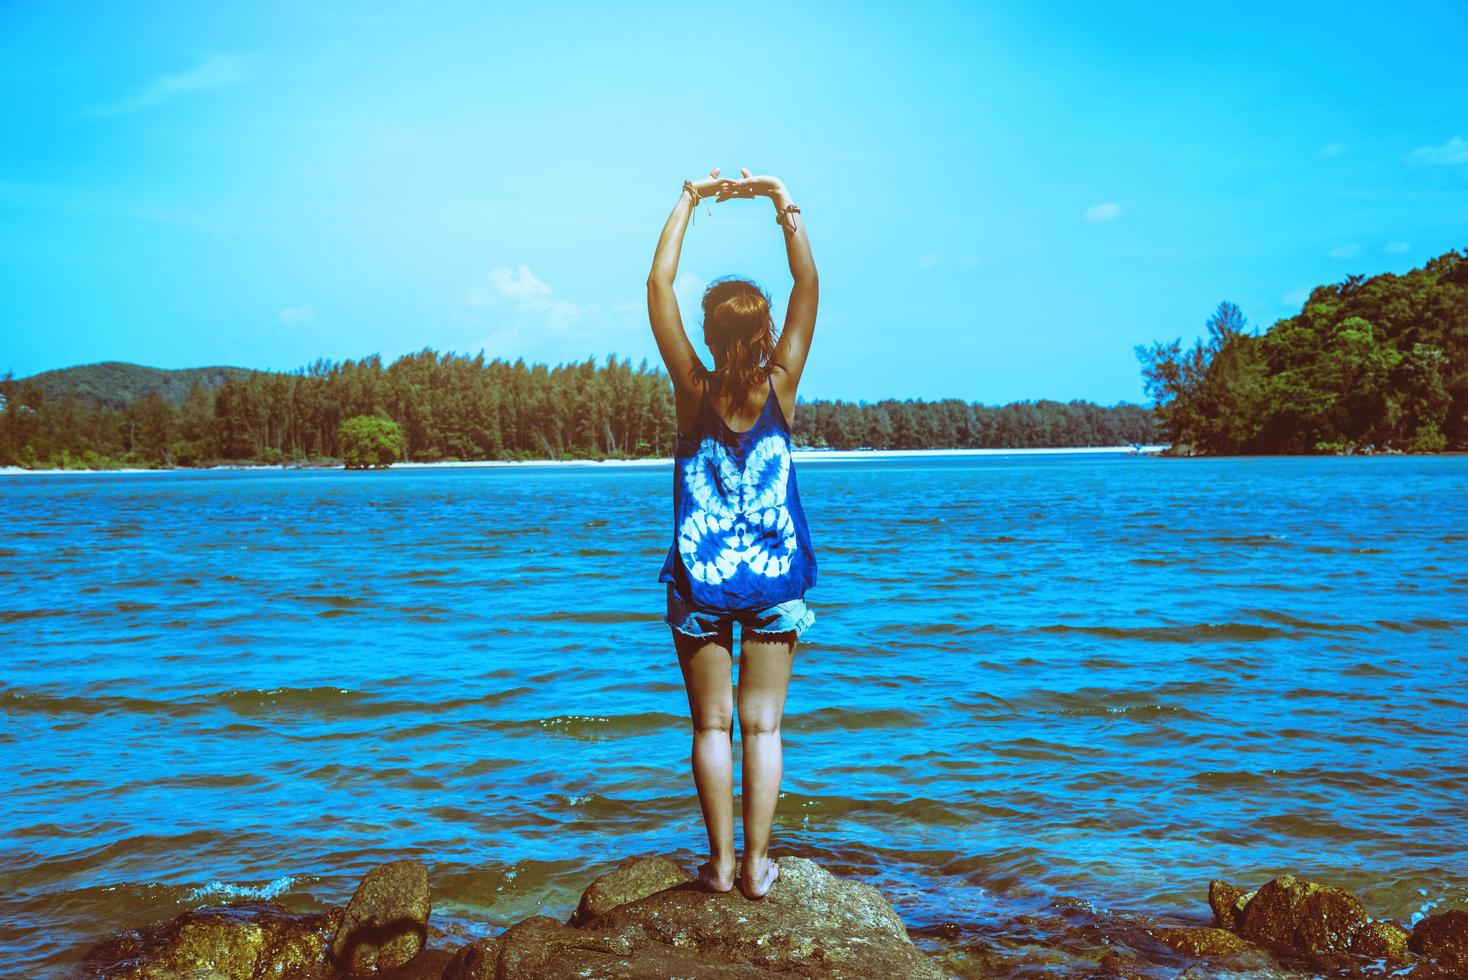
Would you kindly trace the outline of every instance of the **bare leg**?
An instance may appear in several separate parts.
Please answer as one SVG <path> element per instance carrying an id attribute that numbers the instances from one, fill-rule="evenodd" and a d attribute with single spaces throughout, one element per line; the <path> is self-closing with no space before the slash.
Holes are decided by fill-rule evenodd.
<path id="1" fill-rule="evenodd" d="M 710 846 L 709 867 L 699 872 L 706 886 L 719 891 L 732 889 L 736 862 L 732 823 L 732 699 L 731 664 L 732 631 L 731 627 L 716 637 L 699 639 L 673 631 L 688 698 L 693 729 L 691 763 Z"/>
<path id="2" fill-rule="evenodd" d="M 738 696 L 738 712 L 742 750 L 742 809 L 745 847 L 741 864 L 741 889 L 751 897 L 760 897 L 769 886 L 772 871 L 768 857 L 771 828 L 777 804 L 783 764 L 780 727 L 797 643 L 796 634 L 761 635 L 741 632 Z"/>

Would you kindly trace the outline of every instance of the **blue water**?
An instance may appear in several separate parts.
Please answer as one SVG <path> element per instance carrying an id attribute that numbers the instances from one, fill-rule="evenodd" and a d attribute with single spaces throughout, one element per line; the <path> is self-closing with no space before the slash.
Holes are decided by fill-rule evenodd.
<path id="1" fill-rule="evenodd" d="M 1001 942 L 1004 916 L 1069 895 L 1094 907 L 1205 920 L 1207 881 L 1220 876 L 1253 886 L 1285 870 L 1356 890 L 1373 914 L 1401 920 L 1468 904 L 1468 656 L 1468 457 L 1177 460 L 1107 455 L 805 461 L 797 464 L 821 579 L 807 597 L 818 619 L 799 647 L 785 722 L 785 778 L 771 853 L 803 855 L 881 887 L 929 949 L 956 935 Z M 655 578 L 671 541 L 671 470 L 666 465 L 0 476 L 0 747 L 7 775 L 0 819 L 0 962 L 35 973 L 65 964 L 91 939 L 214 901 L 263 896 L 301 910 L 345 901 L 362 872 L 384 859 L 418 855 L 431 867 L 435 926 L 457 935 L 489 934 L 536 911 L 565 917 L 589 879 L 632 853 L 669 853 L 695 865 L 704 839 L 688 762 L 687 706 Z"/>

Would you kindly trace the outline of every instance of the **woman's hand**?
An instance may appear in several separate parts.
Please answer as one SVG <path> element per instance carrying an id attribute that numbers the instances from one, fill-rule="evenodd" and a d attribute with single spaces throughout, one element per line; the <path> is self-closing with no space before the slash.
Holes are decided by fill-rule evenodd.
<path id="1" fill-rule="evenodd" d="M 714 198 L 718 201 L 726 200 L 728 196 L 724 190 L 735 182 L 727 178 L 718 178 L 720 168 L 715 167 L 706 178 L 689 181 L 701 198 Z"/>
<path id="2" fill-rule="evenodd" d="M 741 168 L 742 179 L 732 182 L 733 188 L 729 196 L 734 197 L 747 197 L 752 198 L 757 196 L 774 197 L 784 192 L 783 182 L 776 176 L 752 176 L 748 168 Z"/>

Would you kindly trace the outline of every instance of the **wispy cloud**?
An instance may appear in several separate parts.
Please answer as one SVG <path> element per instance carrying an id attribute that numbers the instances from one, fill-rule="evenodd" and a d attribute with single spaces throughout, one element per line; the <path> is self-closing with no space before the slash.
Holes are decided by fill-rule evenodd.
<path id="1" fill-rule="evenodd" d="M 1310 295 L 1310 290 L 1301 288 L 1284 293 L 1280 298 L 1281 302 L 1287 307 L 1291 308 L 1302 307 Z"/>
<path id="2" fill-rule="evenodd" d="M 932 269 L 941 263 L 943 259 L 942 253 L 932 252 L 918 257 L 915 261 L 917 267 L 923 269 Z"/>
<path id="3" fill-rule="evenodd" d="M 1361 254 L 1363 247 L 1360 243 L 1348 243 L 1329 250 L 1329 257 L 1336 259 L 1342 259 L 1355 258 Z"/>
<path id="4" fill-rule="evenodd" d="M 1339 156 L 1347 152 L 1349 148 L 1347 144 L 1337 142 L 1328 144 L 1320 149 L 1319 154 L 1322 157 L 1327 158 Z"/>
<path id="5" fill-rule="evenodd" d="M 1388 243 L 1383 246 L 1383 253 L 1394 255 L 1402 255 L 1411 252 L 1411 245 L 1407 242 L 1397 241 Z"/>
<path id="6" fill-rule="evenodd" d="M 253 73 L 253 59 L 249 56 L 237 53 L 213 54 L 185 71 L 160 74 L 134 93 L 113 102 L 91 107 L 83 111 L 82 115 L 91 118 L 113 117 L 143 110 L 184 95 L 216 89 L 249 80 Z"/>
<path id="7" fill-rule="evenodd" d="M 543 321 L 543 325 L 556 332 L 567 332 L 588 313 L 588 308 L 580 304 L 555 296 L 551 287 L 537 276 L 527 266 L 521 265 L 517 268 L 497 267 L 491 270 L 485 283 L 470 289 L 467 298 L 468 305 L 475 307 L 493 307 L 506 306 L 518 313 L 534 315 Z"/>
<path id="8" fill-rule="evenodd" d="M 489 273 L 489 282 L 492 289 L 501 296 L 513 299 L 526 299 L 537 296 L 547 296 L 552 294 L 551 288 L 536 276 L 526 266 L 522 265 L 515 269 L 504 267 L 497 267 Z"/>
<path id="9" fill-rule="evenodd" d="M 1460 136 L 1456 136 L 1437 146 L 1430 145 L 1420 147 L 1410 153 L 1410 159 L 1416 162 L 1433 165 L 1448 165 L 1468 163 L 1468 143 Z"/>
<path id="10" fill-rule="evenodd" d="M 1114 220 L 1122 214 L 1122 208 L 1115 202 L 1105 202 L 1093 206 L 1086 209 L 1082 218 L 1087 222 L 1104 222 Z"/>
<path id="11" fill-rule="evenodd" d="M 299 306 L 288 306 L 281 308 L 279 316 L 280 322 L 285 325 L 300 325 L 312 323 L 316 318 L 316 311 L 313 305 L 307 304 Z"/>

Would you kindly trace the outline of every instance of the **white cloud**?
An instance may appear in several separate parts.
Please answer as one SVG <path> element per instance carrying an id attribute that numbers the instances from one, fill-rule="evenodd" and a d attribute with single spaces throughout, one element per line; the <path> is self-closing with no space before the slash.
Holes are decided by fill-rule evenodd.
<path id="1" fill-rule="evenodd" d="M 308 304 L 294 307 L 290 306 L 283 307 L 280 312 L 279 317 L 281 323 L 287 325 L 307 324 L 313 322 L 316 317 L 316 311 L 313 305 Z"/>
<path id="2" fill-rule="evenodd" d="M 941 263 L 943 256 L 938 252 L 924 254 L 915 260 L 915 264 L 922 269 L 931 269 Z"/>
<path id="3" fill-rule="evenodd" d="M 1410 159 L 1420 163 L 1449 165 L 1468 163 L 1468 143 L 1460 136 L 1455 136 L 1439 146 L 1422 146 L 1410 153 Z"/>
<path id="4" fill-rule="evenodd" d="M 1085 222 L 1102 222 L 1114 220 L 1122 214 L 1122 208 L 1115 202 L 1105 202 L 1086 209 L 1083 215 Z"/>
<path id="5" fill-rule="evenodd" d="M 1411 250 L 1411 245 L 1407 242 L 1395 241 L 1397 242 L 1390 242 L 1383 246 L 1383 251 L 1388 254 L 1397 255 L 1408 254 Z"/>
<path id="6" fill-rule="evenodd" d="M 1338 156 L 1344 154 L 1349 148 L 1347 144 L 1336 142 L 1327 145 L 1321 148 L 1318 154 L 1322 157 L 1328 158 Z"/>
<path id="7" fill-rule="evenodd" d="M 489 279 L 491 287 L 502 296 L 514 299 L 522 299 L 537 296 L 550 296 L 552 292 L 550 287 L 536 276 L 525 266 L 521 264 L 516 271 L 506 267 L 498 267 L 490 271 Z"/>
<path id="8" fill-rule="evenodd" d="M 135 93 L 112 103 L 90 108 L 82 115 L 94 118 L 117 116 L 148 108 L 185 94 L 216 89 L 248 80 L 253 72 L 252 59 L 243 54 L 226 53 L 212 55 L 185 71 L 160 74 Z"/>
<path id="9" fill-rule="evenodd" d="M 551 287 L 536 276 L 528 267 L 522 265 L 517 268 L 497 267 L 489 272 L 487 283 L 470 288 L 466 298 L 468 305 L 475 307 L 497 307 L 507 305 L 516 313 L 532 315 L 543 327 L 557 333 L 567 333 L 591 311 L 589 307 L 555 296 Z"/>
<path id="10" fill-rule="evenodd" d="M 1336 259 L 1345 259 L 1357 257 L 1361 254 L 1363 247 L 1360 243 L 1349 243 L 1329 250 L 1329 257 Z"/>

